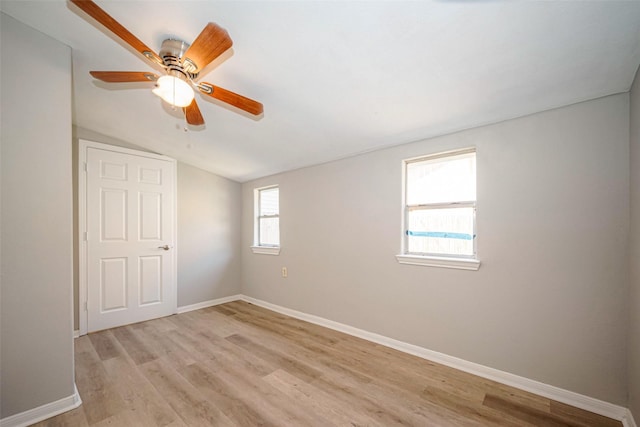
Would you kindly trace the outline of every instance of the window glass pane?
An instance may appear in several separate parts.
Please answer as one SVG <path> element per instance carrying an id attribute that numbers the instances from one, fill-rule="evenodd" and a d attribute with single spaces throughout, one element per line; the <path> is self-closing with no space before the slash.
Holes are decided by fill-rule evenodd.
<path id="1" fill-rule="evenodd" d="M 260 190 L 260 216 L 269 215 L 275 215 L 279 214 L 279 188 L 275 187 L 277 188 L 273 188 L 262 190 Z"/>
<path id="2" fill-rule="evenodd" d="M 274 217 L 270 218 L 259 218 L 259 245 L 264 246 L 279 246 L 279 217 Z"/>
<path id="3" fill-rule="evenodd" d="M 467 201 L 476 201 L 476 170 L 475 152 L 454 156 L 416 162 L 407 163 L 406 204 L 411 205 Z"/>
<path id="4" fill-rule="evenodd" d="M 469 256 L 473 255 L 474 239 L 473 231 L 474 213 L 474 208 L 454 208 L 450 209 L 416 209 L 408 212 L 407 253 L 449 255 L 462 255 Z"/>

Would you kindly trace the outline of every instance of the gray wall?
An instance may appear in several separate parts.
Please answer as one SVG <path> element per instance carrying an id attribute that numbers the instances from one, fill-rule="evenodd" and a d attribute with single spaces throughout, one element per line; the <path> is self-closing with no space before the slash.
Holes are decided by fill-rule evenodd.
<path id="1" fill-rule="evenodd" d="M 241 201 L 241 184 L 179 162 L 178 170 L 178 307 L 241 293 L 240 267 Z"/>
<path id="2" fill-rule="evenodd" d="M 74 394 L 72 319 L 72 232 L 71 119 L 71 52 L 68 47 L 2 14 L 0 39 L 2 103 L 1 132 L 1 289 L 1 402 L 0 416 L 4 418 Z"/>
<path id="3" fill-rule="evenodd" d="M 244 294 L 468 360 L 621 405 L 627 405 L 626 355 L 627 241 L 629 217 L 629 95 L 621 94 L 475 129 L 260 179 L 243 184 L 243 220 L 242 269 Z M 403 159 L 469 146 L 477 146 L 478 194 L 478 253 L 483 265 L 476 272 L 397 264 L 394 255 L 399 252 L 401 237 L 401 175 Z M 272 184 L 280 184 L 282 250 L 279 256 L 253 254 L 248 247 L 252 244 L 253 188 Z M 288 279 L 281 278 L 282 266 L 288 267 Z"/>
<path id="4" fill-rule="evenodd" d="M 636 76 L 631 92 L 630 112 L 631 110 L 630 131 L 631 202 L 630 257 L 630 289 L 629 306 L 630 310 L 629 329 L 629 351 L 628 355 L 629 367 L 629 407 L 633 414 L 636 422 L 640 422 L 640 71 Z"/>
<path id="5" fill-rule="evenodd" d="M 241 231 L 241 185 L 234 181 L 223 178 L 201 169 L 178 162 L 177 171 L 177 207 L 178 227 L 177 231 L 178 277 L 178 307 L 193 304 L 240 293 L 240 242 L 239 238 Z M 78 229 L 77 206 L 77 162 L 78 140 L 83 139 L 148 152 L 149 150 L 128 142 L 117 139 L 79 127 L 74 127 L 74 236 L 77 236 Z M 74 321 L 75 329 L 79 329 L 78 313 L 78 262 L 77 243 L 74 254 L 76 278 L 74 282 Z"/>

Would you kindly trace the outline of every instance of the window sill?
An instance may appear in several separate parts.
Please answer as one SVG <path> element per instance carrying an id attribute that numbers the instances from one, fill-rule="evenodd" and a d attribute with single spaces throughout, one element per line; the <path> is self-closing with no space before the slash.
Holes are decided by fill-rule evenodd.
<path id="1" fill-rule="evenodd" d="M 478 270 L 480 266 L 480 261 L 476 259 L 460 258 L 452 258 L 429 256 L 408 255 L 404 254 L 396 256 L 397 261 L 401 264 L 415 265 L 422 266 L 447 268 L 469 270 Z"/>
<path id="2" fill-rule="evenodd" d="M 251 246 L 251 249 L 254 254 L 256 254 L 279 255 L 280 251 L 280 247 L 262 246 Z"/>

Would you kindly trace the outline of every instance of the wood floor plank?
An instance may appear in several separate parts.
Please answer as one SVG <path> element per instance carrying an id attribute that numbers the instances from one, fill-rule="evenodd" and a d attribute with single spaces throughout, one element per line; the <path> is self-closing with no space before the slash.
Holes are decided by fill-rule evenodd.
<path id="1" fill-rule="evenodd" d="M 241 301 L 234 301 L 224 306 L 234 311 L 233 317 L 238 319 L 245 323 L 252 324 L 258 327 L 266 328 L 279 334 L 286 334 L 299 340 L 304 341 L 312 341 L 318 344 L 331 346 L 341 340 L 347 338 L 347 335 L 336 332 L 305 322 L 282 315 L 275 315 L 260 307 Z"/>
<path id="2" fill-rule="evenodd" d="M 236 393 L 251 402 L 252 407 L 265 416 L 270 418 L 275 423 L 280 426 L 324 426 L 329 427 L 335 425 L 321 414 L 317 414 L 300 402 L 293 402 L 284 394 L 252 373 L 243 369 L 242 365 L 237 364 L 235 360 L 225 361 L 211 360 L 205 363 L 207 369 L 214 373 L 229 385 Z"/>
<path id="3" fill-rule="evenodd" d="M 215 306 L 210 309 L 210 310 L 223 314 L 223 315 L 232 316 L 236 313 L 235 311 L 231 309 L 229 304 Z"/>
<path id="4" fill-rule="evenodd" d="M 107 360 L 111 358 L 118 357 L 120 353 L 114 342 L 113 334 L 108 330 L 98 332 L 89 334 L 88 336 L 94 348 L 102 361 Z"/>
<path id="5" fill-rule="evenodd" d="M 356 379 L 329 375 L 324 375 L 310 383 L 312 386 L 337 397 L 355 411 L 372 418 L 378 423 L 386 426 L 423 425 L 433 425 L 452 426 L 454 422 L 443 422 L 440 416 L 429 414 L 416 407 L 414 403 L 404 402 L 398 402 L 397 397 L 387 392 L 382 398 L 377 388 L 371 389 L 371 384 L 359 382 Z M 472 420 L 468 420 L 468 426 L 477 426 L 478 424 Z"/>
<path id="6" fill-rule="evenodd" d="M 529 407 L 488 393 L 483 404 L 491 408 L 498 410 L 522 420 L 533 425 L 543 427 L 581 427 L 596 426 L 599 424 L 585 424 L 581 420 L 568 418 L 551 413 L 546 413 L 530 407 Z"/>
<path id="7" fill-rule="evenodd" d="M 526 424 L 521 418 L 514 417 L 509 414 L 478 403 L 474 401 L 467 400 L 458 394 L 451 393 L 441 389 L 433 387 L 428 387 L 423 390 L 422 395 L 425 399 L 442 407 L 447 408 L 457 413 L 464 413 L 466 418 L 472 419 L 483 425 L 496 425 L 517 427 L 521 427 Z"/>
<path id="8" fill-rule="evenodd" d="M 161 328 L 157 328 L 154 323 L 149 323 L 145 328 L 136 332 L 138 338 L 155 355 L 162 358 L 170 363 L 174 366 L 179 366 L 188 365 L 197 362 L 197 360 L 192 353 L 170 338 L 169 334 L 180 329 L 176 328 L 165 330 Z"/>
<path id="9" fill-rule="evenodd" d="M 161 393 L 145 378 L 137 368 L 134 362 L 124 357 L 118 357 L 102 362 L 111 380 L 118 384 L 117 390 L 129 412 L 134 412 L 138 418 L 144 418 L 145 422 L 144 425 L 163 427 L 174 425 L 182 425 L 183 423 L 180 418 L 171 408 L 163 398 Z"/>
<path id="10" fill-rule="evenodd" d="M 157 355 L 134 334 L 133 329 L 129 326 L 122 326 L 124 327 L 115 328 L 111 330 L 115 337 L 128 354 L 135 362 L 137 364 L 142 364 L 157 359 Z"/>
<path id="11" fill-rule="evenodd" d="M 155 422 L 151 419 L 146 417 L 145 414 L 132 410 L 124 410 L 112 416 L 92 425 L 92 427 L 122 426 L 151 427 L 155 427 Z"/>
<path id="12" fill-rule="evenodd" d="M 80 407 L 64 413 L 52 418 L 34 424 L 30 427 L 86 427 L 89 425 L 85 416 L 83 407 Z"/>
<path id="13" fill-rule="evenodd" d="M 154 385 L 156 389 L 164 395 L 166 400 L 171 407 L 182 419 L 188 425 L 203 425 L 232 426 L 234 425 L 229 418 L 225 415 L 211 402 L 205 399 L 197 389 L 162 360 L 154 360 L 138 366 L 150 382 Z"/>
<path id="14" fill-rule="evenodd" d="M 312 408 L 318 413 L 325 413 L 336 425 L 365 426 L 383 426 L 383 425 L 365 414 L 355 411 L 344 402 L 333 395 L 329 394 L 294 376 L 283 370 L 278 370 L 264 377 L 264 380 L 285 394 L 294 401 L 299 402 L 303 402 L 308 406 Z"/>
<path id="15" fill-rule="evenodd" d="M 326 350 L 328 346 L 315 346 L 310 344 L 306 344 L 296 337 L 293 337 L 285 333 L 279 334 L 264 325 L 262 321 L 253 330 L 248 330 L 242 335 L 249 339 L 259 343 L 266 349 L 284 354 L 291 358 L 309 365 L 319 365 L 324 370 L 329 370 L 334 371 L 339 374 L 351 377 L 357 377 L 364 382 L 371 382 L 371 376 L 362 372 L 356 366 L 359 361 L 351 360 L 347 363 L 341 363 L 339 354 L 332 357 Z"/>
<path id="16" fill-rule="evenodd" d="M 171 330 L 176 330 L 176 325 L 169 320 L 172 316 L 168 316 L 168 317 L 156 319 L 148 322 L 143 322 L 143 325 L 146 326 L 153 325 L 154 329 L 159 331 L 163 333 L 163 332 L 167 332 Z"/>
<path id="17" fill-rule="evenodd" d="M 556 401 L 551 401 L 551 413 L 561 417 L 564 419 L 570 419 L 588 426 L 619 427 L 619 422 L 600 415 L 596 414 Z"/>
<path id="18" fill-rule="evenodd" d="M 37 426 L 140 426 L 144 427 L 227 426 L 459 426 L 560 426 L 621 427 L 621 423 L 529 393 L 332 330 L 291 318 L 245 302 L 237 301 L 230 303 L 96 333 L 75 339 L 76 381 L 83 403 L 80 408 L 42 422 Z"/>
<path id="19" fill-rule="evenodd" d="M 206 398 L 213 403 L 233 422 L 237 425 L 256 426 L 278 426 L 277 422 L 275 423 L 262 413 L 249 402 L 245 402 L 243 394 L 238 394 L 229 384 L 214 373 L 198 364 L 192 364 L 182 369 L 181 374 L 203 393 Z"/>
<path id="20" fill-rule="evenodd" d="M 548 413 L 551 413 L 551 400 L 547 398 L 540 396 L 521 390 L 516 389 L 497 383 L 486 388 L 486 392 L 510 401 Z"/>
<path id="21" fill-rule="evenodd" d="M 88 351 L 83 351 L 75 354 L 76 374 L 76 383 L 83 402 L 82 407 L 88 424 L 91 425 L 117 414 L 125 409 L 125 405 L 117 391 L 117 387 L 110 379 L 97 353 L 92 348 Z"/>
<path id="22" fill-rule="evenodd" d="M 92 344 L 88 335 L 85 335 L 74 339 L 74 353 L 76 354 L 84 352 L 95 352 L 95 349 Z"/>
<path id="23" fill-rule="evenodd" d="M 171 336 L 175 341 L 189 349 L 191 354 L 196 353 L 200 355 L 200 360 L 206 359 L 215 360 L 221 363 L 228 363 L 232 362 L 238 365 L 245 371 L 258 377 L 262 377 L 274 371 L 276 368 L 263 359 L 252 353 L 245 351 L 227 340 L 216 335 L 210 332 L 204 331 L 194 334 L 189 331 L 182 331 L 179 333 L 177 332 Z"/>
<path id="24" fill-rule="evenodd" d="M 197 320 L 206 326 L 202 329 L 200 329 L 200 332 L 205 331 L 214 333 L 222 338 L 235 334 L 243 334 L 247 329 L 248 325 L 238 321 L 229 316 L 225 315 L 213 310 L 216 307 L 211 307 L 206 309 L 190 312 Z"/>
<path id="25" fill-rule="evenodd" d="M 352 364 L 347 364 L 341 363 L 335 359 L 327 358 L 325 354 L 313 352 L 293 341 L 276 336 L 253 331 L 246 334 L 247 338 L 259 343 L 264 348 L 270 351 L 285 355 L 289 359 L 302 363 L 326 374 L 333 374 L 340 376 L 357 379 L 364 384 L 372 381 L 372 377 L 358 369 Z M 277 358 L 273 360 L 274 366 L 284 369 L 286 365 L 277 365 Z M 303 375 L 298 375 L 301 379 L 310 380 Z M 317 373 L 311 376 L 312 379 L 318 374 Z"/>
<path id="26" fill-rule="evenodd" d="M 268 348 L 243 336 L 235 334 L 226 338 L 226 339 L 265 360 L 271 364 L 279 367 L 305 380 L 312 380 L 320 376 L 321 372 L 298 360 L 289 357 L 285 354 Z"/>

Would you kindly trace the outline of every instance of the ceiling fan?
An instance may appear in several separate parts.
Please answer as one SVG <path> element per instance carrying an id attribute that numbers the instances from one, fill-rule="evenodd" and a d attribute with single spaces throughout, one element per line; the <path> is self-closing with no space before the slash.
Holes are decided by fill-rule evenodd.
<path id="1" fill-rule="evenodd" d="M 168 39 L 163 42 L 158 55 L 91 0 L 69 0 L 75 5 L 141 54 L 155 66 L 163 69 L 165 74 L 161 76 L 148 72 L 104 71 L 91 71 L 90 74 L 96 79 L 110 83 L 149 82 L 155 83 L 154 93 L 173 106 L 182 107 L 188 124 L 195 125 L 204 125 L 204 120 L 194 97 L 194 87 L 201 93 L 257 116 L 263 113 L 263 104 L 207 82 L 197 82 L 200 71 L 232 46 L 232 41 L 226 30 L 214 23 L 208 23 L 191 45 L 180 40 Z"/>

